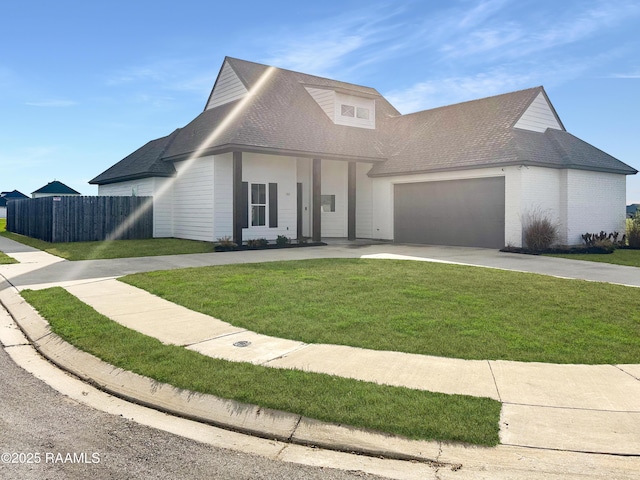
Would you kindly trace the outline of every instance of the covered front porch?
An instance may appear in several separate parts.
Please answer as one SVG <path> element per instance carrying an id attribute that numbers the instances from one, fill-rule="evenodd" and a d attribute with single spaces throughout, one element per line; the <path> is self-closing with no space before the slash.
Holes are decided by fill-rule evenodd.
<path id="1" fill-rule="evenodd" d="M 353 241 L 359 238 L 372 238 L 372 193 L 371 180 L 367 175 L 372 163 L 352 160 L 295 157 L 280 155 L 268 155 L 251 152 L 233 151 L 232 156 L 232 183 L 233 211 L 232 241 L 238 245 L 251 239 L 285 235 L 292 239 L 309 239 L 314 242 L 319 242 L 326 238 L 343 238 Z M 263 169 L 265 162 L 269 162 L 270 166 L 268 173 Z M 280 164 L 278 168 L 274 168 L 274 163 Z"/>

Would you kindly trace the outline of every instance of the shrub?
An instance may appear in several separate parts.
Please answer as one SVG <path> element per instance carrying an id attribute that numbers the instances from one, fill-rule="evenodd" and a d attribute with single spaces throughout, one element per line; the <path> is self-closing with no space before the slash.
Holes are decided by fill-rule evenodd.
<path id="1" fill-rule="evenodd" d="M 283 235 L 278 235 L 276 240 L 276 244 L 279 246 L 283 246 L 291 243 L 291 239 Z"/>
<path id="2" fill-rule="evenodd" d="M 622 238 L 619 241 L 619 232 L 607 233 L 602 231 L 598 234 L 585 233 L 581 236 L 585 243 L 587 247 L 600 247 L 604 246 L 608 248 L 610 246 L 614 248 L 626 246 L 626 235 L 623 234 Z"/>
<path id="3" fill-rule="evenodd" d="M 217 244 L 214 248 L 215 251 L 225 251 L 234 250 L 238 247 L 236 243 L 232 241 L 231 237 L 225 236 L 227 237 L 218 238 L 217 243 Z"/>
<path id="4" fill-rule="evenodd" d="M 268 244 L 268 240 L 264 238 L 256 238 L 258 239 L 253 239 L 247 240 L 247 246 L 250 248 L 263 248 L 267 246 Z"/>
<path id="5" fill-rule="evenodd" d="M 633 218 L 627 220 L 627 238 L 628 246 L 632 248 L 640 248 L 640 211 L 636 211 L 636 212 Z"/>
<path id="6" fill-rule="evenodd" d="M 523 223 L 524 245 L 533 252 L 541 252 L 550 248 L 555 242 L 558 236 L 558 225 L 552 222 L 548 217 L 539 211 L 534 211 L 525 215 Z"/>

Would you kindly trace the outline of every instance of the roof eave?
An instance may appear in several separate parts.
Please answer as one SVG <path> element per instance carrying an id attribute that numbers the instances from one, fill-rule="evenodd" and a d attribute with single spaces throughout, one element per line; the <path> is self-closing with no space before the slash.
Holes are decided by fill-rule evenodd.
<path id="1" fill-rule="evenodd" d="M 639 172 L 631 167 L 628 169 L 621 169 L 602 167 L 598 167 L 575 165 L 562 165 L 531 161 L 507 161 L 488 164 L 466 165 L 461 165 L 450 167 L 444 167 L 418 170 L 381 173 L 369 173 L 368 177 L 386 177 L 412 175 L 435 173 L 453 171 L 472 170 L 492 168 L 500 168 L 509 166 L 536 167 L 550 168 L 564 170 L 562 169 L 582 170 L 627 175 L 634 175 Z"/>
<path id="2" fill-rule="evenodd" d="M 113 177 L 105 179 L 100 180 L 98 176 L 88 182 L 89 184 L 96 185 L 104 185 L 121 182 L 133 180 L 137 180 L 145 178 L 150 178 L 157 177 L 170 178 L 175 176 L 175 173 L 143 173 L 139 174 L 136 174 Z"/>
<path id="3" fill-rule="evenodd" d="M 237 144 L 226 144 L 195 152 L 188 152 L 168 157 L 163 158 L 163 161 L 173 162 L 214 155 L 219 155 L 236 151 L 242 152 L 305 158 L 318 158 L 328 160 L 353 161 L 371 163 L 380 163 L 386 161 L 387 157 L 375 157 L 351 155 L 345 155 L 322 152 L 313 152 L 275 148 L 271 147 L 256 146 Z"/>

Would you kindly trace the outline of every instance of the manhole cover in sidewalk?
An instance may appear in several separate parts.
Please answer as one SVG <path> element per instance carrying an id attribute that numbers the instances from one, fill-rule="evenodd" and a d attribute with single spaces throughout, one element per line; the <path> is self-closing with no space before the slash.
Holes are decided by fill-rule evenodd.
<path id="1" fill-rule="evenodd" d="M 240 341 L 233 343 L 233 346 L 238 347 L 246 347 L 250 345 L 252 343 L 249 341 Z"/>

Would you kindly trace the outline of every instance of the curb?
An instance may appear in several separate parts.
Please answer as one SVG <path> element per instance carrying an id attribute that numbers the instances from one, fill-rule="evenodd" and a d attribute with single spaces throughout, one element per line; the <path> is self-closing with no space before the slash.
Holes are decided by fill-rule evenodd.
<path id="1" fill-rule="evenodd" d="M 162 412 L 241 433 L 282 442 L 374 457 L 417 462 L 438 466 L 452 465 L 437 460 L 441 447 L 440 442 L 416 441 L 396 436 L 348 426 L 323 422 L 291 413 L 270 409 L 210 395 L 180 389 L 111 365 L 90 354 L 76 348 L 51 331 L 49 325 L 30 304 L 23 299 L 14 287 L 4 280 L 0 280 L 0 301 L 34 348 L 47 359 L 63 370 L 103 391 L 127 401 L 155 409 Z"/>

